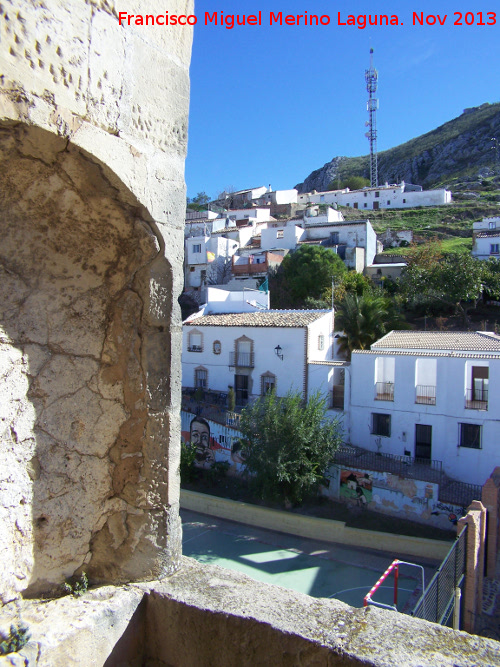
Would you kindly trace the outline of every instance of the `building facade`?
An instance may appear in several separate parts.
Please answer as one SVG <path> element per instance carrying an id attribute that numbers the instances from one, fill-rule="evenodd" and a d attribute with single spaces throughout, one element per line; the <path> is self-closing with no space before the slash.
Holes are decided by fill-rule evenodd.
<path id="1" fill-rule="evenodd" d="M 257 310 L 258 306 L 254 307 L 255 312 L 213 313 L 213 304 L 209 304 L 208 309 L 190 317 L 183 324 L 183 348 L 182 352 L 183 386 L 227 393 L 229 387 L 234 387 L 237 405 L 245 405 L 251 400 L 273 389 L 280 396 L 292 390 L 308 395 L 308 364 L 312 361 L 325 361 L 333 358 L 333 312 L 328 310 L 301 311 Z M 247 300 L 251 300 L 249 292 Z"/>
<path id="2" fill-rule="evenodd" d="M 352 381 L 349 395 L 344 398 L 350 414 L 350 443 L 366 449 L 426 460 L 442 460 L 444 472 L 451 477 L 471 484 L 483 484 L 495 465 L 500 465 L 500 358 L 500 336 L 486 332 L 431 332 L 397 331 L 389 333 L 372 346 L 370 351 L 353 351 L 351 365 Z"/>
<path id="3" fill-rule="evenodd" d="M 323 204 L 335 204 L 362 210 L 377 210 L 387 208 L 411 208 L 421 206 L 432 206 L 448 204 L 452 199 L 451 191 L 444 189 L 429 190 L 425 191 L 419 186 L 402 183 L 398 184 L 387 184 L 373 188 L 368 187 L 360 190 L 352 190 L 347 189 L 299 194 L 298 202 L 304 204 L 308 203 Z"/>

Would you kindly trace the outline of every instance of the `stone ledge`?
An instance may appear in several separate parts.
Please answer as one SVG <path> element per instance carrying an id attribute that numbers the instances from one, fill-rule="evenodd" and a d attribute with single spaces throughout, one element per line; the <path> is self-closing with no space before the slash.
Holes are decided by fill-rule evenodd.
<path id="1" fill-rule="evenodd" d="M 71 665 L 111 666 L 116 665 L 135 667 L 142 665 L 209 666 L 226 667 L 263 664 L 284 665 L 361 665 L 377 667 L 487 667 L 500 666 L 500 643 L 461 632 L 396 613 L 375 608 L 355 609 L 339 601 L 313 598 L 293 591 L 255 581 L 246 575 L 214 566 L 204 566 L 184 556 L 181 571 L 158 582 L 120 587 L 105 587 L 92 590 L 79 599 L 71 597 L 48 601 L 26 601 L 22 603 L 22 619 L 30 625 L 32 639 L 23 652 L 0 658 L 0 666 L 25 665 L 41 667 L 67 667 Z M 2 625 L 6 625 L 8 606 L 3 609 Z"/>

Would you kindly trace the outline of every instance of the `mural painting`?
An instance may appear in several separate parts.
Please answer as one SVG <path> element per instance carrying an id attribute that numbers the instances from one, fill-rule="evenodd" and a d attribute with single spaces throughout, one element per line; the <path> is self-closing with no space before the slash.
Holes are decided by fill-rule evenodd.
<path id="1" fill-rule="evenodd" d="M 354 501 L 359 507 L 366 507 L 372 500 L 372 489 L 373 483 L 371 474 L 364 471 L 341 470 L 340 479 L 340 489 L 339 493 L 340 497 L 346 499 Z"/>
<path id="2" fill-rule="evenodd" d="M 183 443 L 190 443 L 196 450 L 195 464 L 197 468 L 208 469 L 216 462 L 226 462 L 230 464 L 228 474 L 239 475 L 245 470 L 245 454 L 241 442 L 241 434 L 237 430 L 186 412 L 181 411 L 181 434 Z"/>

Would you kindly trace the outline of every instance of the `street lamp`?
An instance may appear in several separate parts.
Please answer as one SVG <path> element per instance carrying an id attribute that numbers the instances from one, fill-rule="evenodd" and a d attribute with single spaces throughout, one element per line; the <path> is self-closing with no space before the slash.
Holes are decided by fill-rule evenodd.
<path id="1" fill-rule="evenodd" d="M 284 357 L 281 346 L 278 344 L 274 349 L 277 356 L 282 362 L 284 358 Z"/>

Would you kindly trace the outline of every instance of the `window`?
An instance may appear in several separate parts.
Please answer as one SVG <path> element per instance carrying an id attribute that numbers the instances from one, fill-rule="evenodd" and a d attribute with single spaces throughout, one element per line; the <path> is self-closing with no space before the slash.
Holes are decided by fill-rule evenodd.
<path id="1" fill-rule="evenodd" d="M 489 224 L 489 229 L 496 229 L 496 222 L 492 221 L 490 221 Z"/>
<path id="2" fill-rule="evenodd" d="M 195 388 L 199 388 L 206 389 L 208 385 L 208 373 L 207 369 L 202 367 L 195 369 Z"/>
<path id="3" fill-rule="evenodd" d="M 267 394 L 276 389 L 276 376 L 269 372 L 265 372 L 261 377 L 261 395 L 263 396 Z"/>
<path id="4" fill-rule="evenodd" d="M 387 204 L 388 206 L 392 203 L 391 202 L 390 200 L 387 200 Z"/>
<path id="5" fill-rule="evenodd" d="M 378 191 L 375 192 L 375 197 L 378 198 L 380 197 L 380 192 Z"/>
<path id="6" fill-rule="evenodd" d="M 499 246 L 500 244 L 490 244 L 490 254 L 499 254 Z"/>
<path id="7" fill-rule="evenodd" d="M 277 233 L 277 238 L 279 239 L 284 237 L 284 231 L 282 230 L 278 230 Z"/>
<path id="8" fill-rule="evenodd" d="M 194 272 L 195 271 L 195 267 L 193 266 L 191 267 L 190 268 L 190 272 Z"/>
<path id="9" fill-rule="evenodd" d="M 367 192 L 364 192 L 364 197 L 367 197 Z"/>
<path id="10" fill-rule="evenodd" d="M 330 232 L 330 243 L 336 245 L 340 244 L 339 243 L 339 232 Z"/>
<path id="11" fill-rule="evenodd" d="M 479 449 L 481 448 L 481 426 L 476 424 L 459 423 L 459 446 L 463 447 Z"/>
<path id="12" fill-rule="evenodd" d="M 389 437 L 391 429 L 391 416 L 388 414 L 372 413 L 372 434 L 375 435 Z"/>
<path id="13" fill-rule="evenodd" d="M 221 342 L 218 340 L 217 340 L 213 342 L 213 353 L 217 355 L 221 354 Z"/>
<path id="14" fill-rule="evenodd" d="M 193 244 L 192 249 L 193 253 L 201 253 L 201 244 Z"/>
<path id="15" fill-rule="evenodd" d="M 367 203 L 364 203 L 364 208 L 367 208 Z"/>
<path id="16" fill-rule="evenodd" d="M 406 203 L 406 199 L 404 197 L 403 199 L 403 203 Z"/>
<path id="17" fill-rule="evenodd" d="M 188 351 L 193 352 L 203 352 L 203 335 L 200 331 L 196 330 L 191 330 L 188 334 Z"/>
<path id="18" fill-rule="evenodd" d="M 319 335 L 318 338 L 318 350 L 324 350 L 324 335 Z"/>

